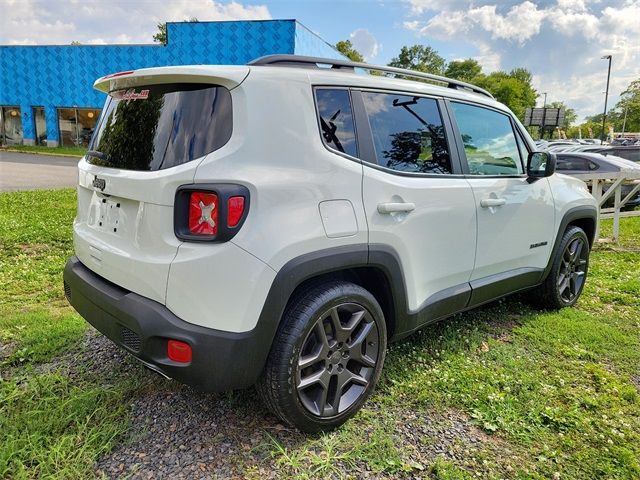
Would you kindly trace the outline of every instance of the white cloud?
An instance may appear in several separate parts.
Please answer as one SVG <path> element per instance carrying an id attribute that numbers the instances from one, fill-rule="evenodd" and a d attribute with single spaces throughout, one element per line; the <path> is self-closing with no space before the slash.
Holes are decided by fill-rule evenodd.
<path id="1" fill-rule="evenodd" d="M 545 15 L 544 11 L 538 9 L 536 5 L 528 0 L 518 5 L 514 5 L 505 15 L 498 13 L 496 5 L 486 5 L 466 10 L 446 11 L 438 14 L 431 18 L 422 28 L 418 29 L 420 34 L 442 39 L 450 39 L 457 34 L 467 34 L 476 27 L 491 34 L 491 38 L 507 40 L 522 43 L 539 33 L 542 21 Z M 405 22 L 405 28 L 416 30 L 418 26 L 417 21 Z"/>
<path id="2" fill-rule="evenodd" d="M 361 53 L 366 61 L 376 57 L 381 50 L 382 46 L 376 39 L 374 35 L 370 33 L 367 29 L 361 28 L 354 30 L 350 35 L 350 39 L 355 49 Z"/>
<path id="3" fill-rule="evenodd" d="M 141 0 L 114 0 L 107 2 L 92 0 L 0 0 L 2 14 L 0 18 L 0 44 L 68 44 L 73 41 L 90 44 L 131 43 L 151 43 L 153 34 L 157 32 L 156 24 L 168 21 L 182 21 L 194 17 L 201 21 L 265 19 L 272 18 L 268 9 L 265 5 L 244 5 L 238 2 L 224 3 L 212 0 L 177 0 L 152 2 Z"/>
<path id="4" fill-rule="evenodd" d="M 409 7 L 409 19 L 404 22 L 403 26 L 428 42 L 429 38 L 447 41 L 463 42 L 475 48 L 475 57 L 486 71 L 524 66 L 534 74 L 534 86 L 540 91 L 548 91 L 550 100 L 566 100 L 582 117 L 599 113 L 603 106 L 607 64 L 599 57 L 610 54 L 613 58 L 609 105 L 614 106 L 618 95 L 632 80 L 640 77 L 640 0 L 557 0 L 544 2 L 515 0 L 473 0 L 448 2 L 435 0 L 406 0 Z"/>
<path id="5" fill-rule="evenodd" d="M 506 15 L 499 14 L 496 10 L 496 5 L 487 5 L 482 7 L 469 9 L 468 18 L 477 24 L 486 31 L 491 33 L 493 39 L 502 39 L 521 42 L 522 43 L 535 35 L 539 33 L 544 12 L 538 9 L 536 5 L 529 1 L 526 1 L 521 4 L 513 6 Z"/>
<path id="6" fill-rule="evenodd" d="M 475 46 L 477 46 L 479 54 L 474 57 L 480 64 L 482 66 L 485 73 L 491 73 L 489 72 L 500 70 L 501 66 L 501 55 L 497 52 L 492 50 L 488 44 L 483 43 L 479 43 Z"/>
<path id="7" fill-rule="evenodd" d="M 427 11 L 433 11 L 454 10 L 460 8 L 466 7 L 470 2 L 463 0 L 407 0 L 411 8 L 411 14 L 416 15 L 420 15 Z"/>

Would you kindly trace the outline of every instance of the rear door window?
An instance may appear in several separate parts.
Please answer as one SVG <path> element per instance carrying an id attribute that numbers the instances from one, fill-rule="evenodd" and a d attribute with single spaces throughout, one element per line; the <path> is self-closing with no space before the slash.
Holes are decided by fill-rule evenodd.
<path id="1" fill-rule="evenodd" d="M 452 174 L 451 161 L 443 124 L 436 99 L 387 93 L 361 92 L 370 125 L 378 164 L 384 167 L 398 171 L 431 174 Z"/>
<path id="2" fill-rule="evenodd" d="M 320 88 L 315 91 L 322 139 L 325 145 L 331 148 L 354 157 L 358 157 L 355 129 L 350 97 L 350 92 L 346 89 L 328 89 Z"/>
<path id="3" fill-rule="evenodd" d="M 231 94 L 225 87 L 202 84 L 160 84 L 110 92 L 102 116 L 99 127 L 95 133 L 89 148 L 88 161 L 93 164 L 122 169 L 151 171 L 165 169 L 197 159 L 222 147 L 230 139 L 233 127 Z"/>

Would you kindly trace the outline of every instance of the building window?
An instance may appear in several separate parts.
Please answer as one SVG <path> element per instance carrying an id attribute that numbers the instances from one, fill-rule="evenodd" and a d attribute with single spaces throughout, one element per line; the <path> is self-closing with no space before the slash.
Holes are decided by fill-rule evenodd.
<path id="1" fill-rule="evenodd" d="M 47 132 L 46 125 L 44 107 L 33 107 L 33 114 L 35 133 L 35 144 L 40 145 L 47 146 Z"/>
<path id="2" fill-rule="evenodd" d="M 19 107 L 13 106 L 2 106 L 0 109 L 0 142 L 5 145 L 17 145 L 23 143 L 23 133 L 21 111 Z"/>
<path id="3" fill-rule="evenodd" d="M 60 136 L 60 145 L 66 147 L 87 147 L 91 139 L 100 114 L 100 109 L 76 108 L 58 108 L 58 121 Z"/>

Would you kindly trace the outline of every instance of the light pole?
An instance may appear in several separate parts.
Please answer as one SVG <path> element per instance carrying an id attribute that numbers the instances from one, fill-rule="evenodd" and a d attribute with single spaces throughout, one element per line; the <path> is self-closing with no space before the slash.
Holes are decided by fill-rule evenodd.
<path id="1" fill-rule="evenodd" d="M 601 144 L 605 143 L 604 142 L 605 134 L 605 124 L 606 120 L 607 104 L 609 87 L 611 67 L 612 57 L 611 55 L 607 55 L 600 58 L 603 59 L 608 59 L 608 70 L 606 87 L 605 96 L 605 102 L 604 107 L 602 127 Z"/>
<path id="2" fill-rule="evenodd" d="M 544 95 L 543 108 L 546 108 L 547 94 L 547 92 L 543 92 L 542 94 Z"/>

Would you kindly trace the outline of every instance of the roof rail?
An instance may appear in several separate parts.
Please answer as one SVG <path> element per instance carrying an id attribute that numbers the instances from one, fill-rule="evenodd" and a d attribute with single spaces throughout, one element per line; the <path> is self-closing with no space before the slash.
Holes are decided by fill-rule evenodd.
<path id="1" fill-rule="evenodd" d="M 247 64 L 252 66 L 259 65 L 301 67 L 318 68 L 319 65 L 330 65 L 332 69 L 353 71 L 356 68 L 381 72 L 444 83 L 448 88 L 461 89 L 470 91 L 494 99 L 493 95 L 486 90 L 468 83 L 438 75 L 411 70 L 387 66 L 380 66 L 364 63 L 350 61 L 317 57 L 281 54 L 269 55 L 257 58 Z"/>

